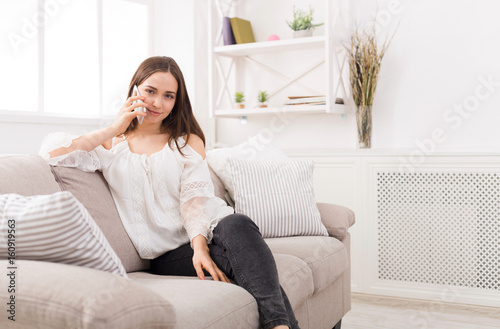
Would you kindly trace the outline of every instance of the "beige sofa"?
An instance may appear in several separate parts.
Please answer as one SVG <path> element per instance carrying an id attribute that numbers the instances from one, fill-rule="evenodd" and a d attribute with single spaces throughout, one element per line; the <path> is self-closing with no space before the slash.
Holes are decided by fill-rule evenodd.
<path id="1" fill-rule="evenodd" d="M 23 195 L 49 194 L 62 190 L 69 191 L 83 203 L 105 235 L 122 262 L 128 274 L 128 279 L 102 271 L 70 265 L 20 259 L 22 255 L 17 256 L 18 272 L 16 298 L 16 322 L 8 320 L 6 312 L 0 317 L 1 328 L 174 328 L 186 329 L 193 328 L 232 329 L 259 328 L 256 302 L 249 293 L 235 285 L 186 277 L 159 276 L 148 273 L 149 262 L 140 259 L 122 225 L 107 185 L 101 173 L 85 173 L 73 168 L 49 167 L 39 155 L 0 155 L 0 193 L 15 193 Z M 302 329 L 323 329 L 340 328 L 340 320 L 350 309 L 350 237 L 347 229 L 354 223 L 354 213 L 348 209 L 337 205 L 318 203 L 322 218 L 330 237 L 311 237 L 307 236 L 267 239 L 277 263 L 280 281 L 290 300 Z M 0 278 L 0 299 L 4 306 L 9 297 L 7 290 L 9 279 L 4 273 Z M 218 178 L 213 175 L 216 192 L 222 198 L 224 190 Z M 5 271 L 7 271 L 7 261 L 2 259 Z"/>

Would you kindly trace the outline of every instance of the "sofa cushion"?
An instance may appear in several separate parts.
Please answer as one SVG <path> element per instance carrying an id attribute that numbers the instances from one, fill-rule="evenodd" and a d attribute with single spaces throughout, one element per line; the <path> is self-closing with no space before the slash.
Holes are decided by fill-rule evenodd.
<path id="1" fill-rule="evenodd" d="M 294 256 L 285 254 L 274 253 L 273 255 L 276 263 L 280 283 L 286 294 L 293 308 L 297 307 L 307 299 L 311 297 L 314 291 L 313 278 L 311 268 L 302 260 Z"/>
<path id="2" fill-rule="evenodd" d="M 302 260 L 311 268 L 315 293 L 329 285 L 339 277 L 349 266 L 349 261 L 346 249 L 342 242 L 335 238 L 331 237 L 327 237 L 298 236 L 292 237 L 265 239 L 273 254 L 285 254 L 292 255 Z"/>
<path id="3" fill-rule="evenodd" d="M 32 154 L 30 155 L 0 155 L 0 194 L 13 193 L 28 196 L 50 194 L 61 191 L 50 171 L 50 166 L 38 155 Z"/>
<path id="4" fill-rule="evenodd" d="M 174 307 L 165 299 L 157 293 L 133 281 L 106 272 L 64 264 L 22 260 L 18 263 L 15 299 L 15 322 L 8 320 L 9 313 L 4 311 L 0 319 L 0 328 L 37 328 L 42 329 L 65 328 L 122 329 L 151 328 L 175 328 L 175 314 Z M 7 289 L 0 289 L 0 300 L 5 301 L 11 299 Z M 0 275 L 0 286 L 8 287 L 10 279 L 7 275 Z"/>
<path id="5" fill-rule="evenodd" d="M 225 196 L 226 192 L 225 188 L 221 180 L 220 179 L 212 169 L 213 168 L 209 167 L 209 170 L 213 185 L 214 185 L 214 195 L 222 199 L 223 200 L 225 200 Z"/>
<path id="6" fill-rule="evenodd" d="M 154 291 L 170 301 L 175 308 L 177 328 L 216 329 L 259 328 L 259 318 L 256 301 L 247 291 L 237 285 L 209 280 L 200 280 L 196 277 L 191 278 L 155 275 L 143 272 L 130 273 L 129 278 Z"/>
<path id="7" fill-rule="evenodd" d="M 0 244 L 0 258 L 10 259 L 10 264 L 14 264 L 14 259 L 25 259 L 55 262 L 82 266 L 102 270 L 126 277 L 126 273 L 121 262 L 103 234 L 82 204 L 69 191 L 60 191 L 49 195 L 23 196 L 16 194 L 0 194 L 0 221 L 4 224 L 0 228 L 0 233 L 3 238 L 9 237 L 9 244 Z"/>
<path id="8" fill-rule="evenodd" d="M 275 259 L 278 271 L 279 279 L 281 285 L 285 291 L 293 308 L 297 307 L 303 303 L 312 296 L 314 290 L 312 272 L 308 264 L 294 256 L 283 254 L 274 254 Z M 157 281 L 177 279 L 172 283 L 162 283 L 165 285 L 180 283 L 186 285 L 193 284 L 194 281 L 197 284 L 204 284 L 196 277 L 191 278 L 187 277 L 165 276 L 154 275 L 146 272 L 135 272 L 129 274 L 129 278 L 147 285 L 155 280 Z M 204 303 L 212 303 L 211 296 L 206 296 L 207 300 Z M 178 316 L 178 323 L 184 323 L 180 316 Z M 229 286 L 219 285 L 219 289 L 223 289 Z M 168 295 L 169 300 L 172 301 L 170 293 Z M 210 277 L 206 282 L 212 282 Z M 191 288 L 186 288 L 186 294 Z M 242 307 L 238 303 L 235 307 Z M 160 285 L 154 287 L 160 289 Z M 206 298 L 200 295 L 198 298 Z M 168 292 L 172 291 L 168 287 Z M 219 323 L 219 319 L 218 321 L 213 323 Z M 250 316 L 247 320 L 252 318 Z M 212 328 L 211 326 L 206 328 Z"/>
<path id="9" fill-rule="evenodd" d="M 149 269 L 149 261 L 140 258 L 138 253 L 127 234 L 120 218 L 110 191 L 106 181 L 101 172 L 83 172 L 76 168 L 58 167 L 52 167 L 53 174 L 57 182 L 62 190 L 70 191 L 87 209 L 106 237 L 118 256 L 121 260 L 126 271 L 130 272 Z"/>

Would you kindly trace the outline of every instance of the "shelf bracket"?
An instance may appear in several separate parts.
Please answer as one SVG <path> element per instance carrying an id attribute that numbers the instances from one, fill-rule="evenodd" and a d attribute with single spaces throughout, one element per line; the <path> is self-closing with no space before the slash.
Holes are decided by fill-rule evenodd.
<path id="1" fill-rule="evenodd" d="M 228 83 L 230 76 L 234 63 L 232 60 L 228 71 L 226 75 L 218 58 L 215 62 L 216 63 L 217 71 L 219 72 L 222 82 L 222 87 L 219 92 L 216 103 L 217 107 L 219 107 L 221 103 L 221 102 L 225 92 L 226 93 L 230 102 L 232 102 L 231 93 L 230 94 Z"/>
<path id="2" fill-rule="evenodd" d="M 318 67 L 326 61 L 323 59 L 312 66 L 301 72 L 293 78 L 288 77 L 269 67 L 263 64 L 248 56 L 244 56 L 244 59 L 250 62 L 255 64 L 261 68 L 283 79 L 287 80 L 287 83 L 278 88 L 274 91 L 270 93 L 270 97 L 272 97 L 290 85 L 294 83 L 315 93 L 321 94 L 322 93 L 304 85 L 297 81 L 304 76 Z"/>
<path id="3" fill-rule="evenodd" d="M 340 64 L 339 59 L 339 57 L 335 51 L 333 56 L 334 58 L 334 67 L 336 71 L 338 77 L 337 84 L 335 91 L 335 95 L 339 95 L 339 88 L 341 91 L 342 98 L 345 106 L 349 107 L 350 103 L 349 100 L 349 96 L 346 89 L 344 81 L 344 72 L 345 66 L 347 62 L 347 56 L 343 56 L 342 64 Z"/>

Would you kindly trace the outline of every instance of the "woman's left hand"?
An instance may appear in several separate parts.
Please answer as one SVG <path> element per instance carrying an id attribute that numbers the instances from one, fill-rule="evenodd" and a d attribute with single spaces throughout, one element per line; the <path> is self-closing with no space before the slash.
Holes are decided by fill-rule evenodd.
<path id="1" fill-rule="evenodd" d="M 193 264 L 197 274 L 202 281 L 205 278 L 203 270 L 206 270 L 212 277 L 216 281 L 221 281 L 231 283 L 231 282 L 227 277 L 217 266 L 211 258 L 209 249 L 207 243 L 206 239 L 203 235 L 199 235 L 192 239 L 192 244 L 194 252 L 193 259 Z"/>

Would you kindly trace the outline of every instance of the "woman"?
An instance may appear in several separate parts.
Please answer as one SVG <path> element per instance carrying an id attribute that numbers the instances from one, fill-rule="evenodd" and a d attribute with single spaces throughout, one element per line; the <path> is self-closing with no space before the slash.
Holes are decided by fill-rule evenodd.
<path id="1" fill-rule="evenodd" d="M 77 167 L 86 171 L 101 170 L 106 179 L 126 230 L 142 258 L 151 260 L 151 271 L 156 274 L 197 276 L 202 280 L 209 274 L 217 281 L 229 282 L 233 281 L 251 293 L 257 301 L 262 328 L 299 328 L 284 290 L 280 287 L 275 262 L 256 225 L 245 215 L 236 213 L 219 198 L 215 197 L 204 150 L 205 144 L 204 135 L 193 114 L 182 73 L 174 60 L 168 57 L 152 57 L 142 62 L 130 82 L 128 98 L 112 125 L 99 131 L 76 138 L 59 139 L 56 143 L 48 140 L 43 144 L 63 146 L 52 150 L 47 157 L 50 164 Z M 133 94 L 133 88 L 136 84 L 141 96 Z M 146 113 L 133 110 L 143 106 L 147 109 Z M 144 117 L 140 125 L 137 117 Z"/>

